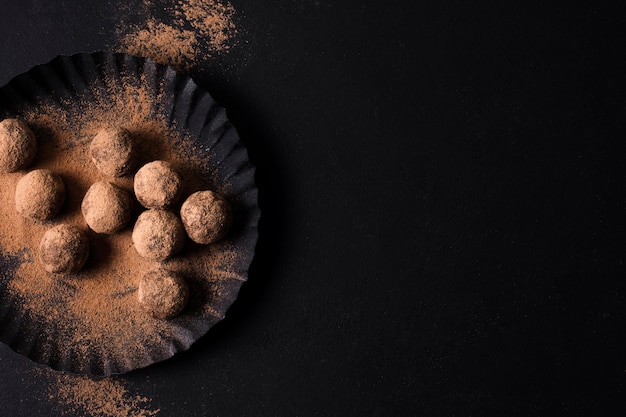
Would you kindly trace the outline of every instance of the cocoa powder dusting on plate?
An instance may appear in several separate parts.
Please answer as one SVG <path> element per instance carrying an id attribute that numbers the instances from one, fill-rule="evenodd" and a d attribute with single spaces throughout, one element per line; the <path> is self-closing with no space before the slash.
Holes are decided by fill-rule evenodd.
<path id="1" fill-rule="evenodd" d="M 32 167 L 48 169 L 60 175 L 66 184 L 67 196 L 60 214 L 51 220 L 43 222 L 23 218 L 15 211 L 14 192 L 16 183 L 25 172 L 0 175 L 0 216 L 5 226 L 0 227 L 0 257 L 15 260 L 17 264 L 14 270 L 0 274 L 0 285 L 5 279 L 6 291 L 27 324 L 26 338 L 48 357 L 35 358 L 40 363 L 56 363 L 55 367 L 76 372 L 117 373 L 152 364 L 154 352 L 186 349 L 197 337 L 198 320 L 214 324 L 222 318 L 248 272 L 241 269 L 241 256 L 249 256 L 237 249 L 236 236 L 212 245 L 197 245 L 188 239 L 182 252 L 160 266 L 183 275 L 191 287 L 189 304 L 180 316 L 170 320 L 153 319 L 141 309 L 137 301 L 137 287 L 142 275 L 159 265 L 138 255 L 131 238 L 133 224 L 142 209 L 137 203 L 131 224 L 118 233 L 102 235 L 89 230 L 80 210 L 81 200 L 92 183 L 107 180 L 133 194 L 132 175 L 120 178 L 105 177 L 92 163 L 89 147 L 92 138 L 103 128 L 122 127 L 131 134 L 139 146 L 140 164 L 157 159 L 169 161 L 186 181 L 185 196 L 202 189 L 212 189 L 228 196 L 230 184 L 218 181 L 213 172 L 209 171 L 205 157 L 195 157 L 199 145 L 178 129 L 160 106 L 168 99 L 143 80 L 136 80 L 121 73 L 119 78 L 106 81 L 103 86 L 87 89 L 84 95 L 45 102 L 27 108 L 22 116 L 38 137 L 40 148 Z M 61 222 L 71 224 L 87 232 L 90 240 L 90 256 L 82 270 L 70 275 L 47 274 L 37 259 L 37 248 L 45 231 Z M 167 347 L 176 339 L 177 348 Z M 178 213 L 180 203 L 171 210 Z M 68 357 L 54 358 L 62 354 Z"/>

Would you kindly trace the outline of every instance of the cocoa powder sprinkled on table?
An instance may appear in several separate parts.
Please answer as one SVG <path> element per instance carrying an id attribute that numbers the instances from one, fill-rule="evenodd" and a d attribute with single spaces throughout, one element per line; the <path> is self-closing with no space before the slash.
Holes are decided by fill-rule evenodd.
<path id="1" fill-rule="evenodd" d="M 149 57 L 157 62 L 171 65 L 182 70 L 192 68 L 197 60 L 201 60 L 213 54 L 222 53 L 230 49 L 235 43 L 235 38 L 238 32 L 235 22 L 235 10 L 230 2 L 222 0 L 180 0 L 163 9 L 154 1 L 145 0 L 140 12 L 133 9 L 131 13 L 139 14 L 139 23 L 129 24 L 123 18 L 118 28 L 120 39 L 117 49 L 122 52 Z M 158 8 L 160 17 L 156 16 Z"/>
<path id="2" fill-rule="evenodd" d="M 63 415 L 75 414 L 86 415 L 92 417 L 153 417 L 159 414 L 161 410 L 151 405 L 151 399 L 135 393 L 130 392 L 125 383 L 117 377 L 101 378 L 83 375 L 76 375 L 53 371 L 47 368 L 33 368 L 33 374 L 37 379 L 48 383 L 47 396 L 48 400 L 61 406 Z"/>

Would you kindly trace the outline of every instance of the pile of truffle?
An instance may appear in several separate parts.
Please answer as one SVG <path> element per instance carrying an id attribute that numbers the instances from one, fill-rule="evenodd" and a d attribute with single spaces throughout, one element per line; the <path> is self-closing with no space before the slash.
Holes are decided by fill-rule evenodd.
<path id="1" fill-rule="evenodd" d="M 170 209 L 182 198 L 183 180 L 167 161 L 158 160 L 147 163 L 136 171 L 133 183 L 134 195 L 108 181 L 98 181 L 91 185 L 82 200 L 81 211 L 89 228 L 99 234 L 114 234 L 125 228 L 132 221 L 135 199 L 146 209 L 137 217 L 132 233 L 133 245 L 140 256 L 158 263 L 170 258 L 182 250 L 187 236 L 198 244 L 211 244 L 225 237 L 232 222 L 232 211 L 229 203 L 219 194 L 211 190 L 199 191 L 188 196 L 181 206 L 179 216 Z M 19 214 L 34 221 L 50 220 L 59 213 L 64 203 L 66 187 L 61 177 L 48 169 L 35 169 L 22 176 L 15 188 L 15 207 Z M 57 274 L 73 274 L 83 267 L 89 256 L 89 239 L 84 231 L 70 224 L 58 224 L 44 233 L 39 246 L 39 260 L 47 272 Z M 157 267 L 140 278 L 137 291 L 139 304 L 155 318 L 163 319 L 178 316 L 186 306 L 189 292 L 185 279 L 174 272 Z M 93 139 L 90 145 L 91 158 L 97 169 L 106 177 L 122 177 L 132 175 L 137 165 L 137 146 L 130 134 L 122 128 L 102 129 Z M 16 119 L 5 119 L 0 124 L 0 173 L 9 173 L 23 170 L 33 162 L 37 149 L 36 137 L 26 124 Z"/>

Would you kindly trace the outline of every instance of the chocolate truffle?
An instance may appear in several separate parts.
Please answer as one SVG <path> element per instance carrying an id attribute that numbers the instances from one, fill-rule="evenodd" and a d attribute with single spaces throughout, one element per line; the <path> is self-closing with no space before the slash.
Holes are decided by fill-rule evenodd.
<path id="1" fill-rule="evenodd" d="M 180 212 L 183 225 L 189 237 L 195 242 L 201 244 L 209 244 L 217 241 L 223 238 L 227 233 L 232 223 L 232 211 L 230 205 L 222 196 L 215 192 L 208 190 L 194 193 L 188 197 L 182 205 Z"/>
<path id="2" fill-rule="evenodd" d="M 160 319 L 172 318 L 180 314 L 186 305 L 188 300 L 189 292 L 188 287 L 184 279 L 175 273 L 161 269 L 156 269 L 147 273 L 141 278 L 138 289 L 138 300 L 143 309 L 155 318 Z"/>
<path id="3" fill-rule="evenodd" d="M 46 169 L 38 169 L 30 172 L 23 176 L 18 182 L 16 186 L 15 197 L 15 204 L 17 212 L 23 216 L 28 218 L 40 220 L 46 220 L 55 216 L 59 211 L 64 201 L 66 189 L 63 181 L 61 177 Z"/>
<path id="4" fill-rule="evenodd" d="M 105 181 L 101 181 L 93 184 L 84 196 L 81 206 L 81 210 L 86 222 L 91 229 L 97 233 L 109 234 L 117 232 L 126 226 L 131 219 L 132 209 L 132 199 L 129 193 L 115 185 Z"/>
<path id="5" fill-rule="evenodd" d="M 171 164 L 165 161 L 153 161 L 141 167 L 135 175 L 134 180 L 134 188 L 135 194 L 139 202 L 146 208 L 165 208 L 172 205 L 178 198 L 182 189 L 182 180 L 178 173 L 172 169 Z"/>
<path id="6" fill-rule="evenodd" d="M 40 243 L 39 250 L 39 258 L 46 271 L 56 273 L 69 273 L 78 271 L 83 266 L 87 259 L 89 252 L 89 243 L 86 235 L 79 229 L 73 226 L 66 224 L 62 224 L 49 229 L 44 235 Z"/>
<path id="7" fill-rule="evenodd" d="M 15 172 L 29 165 L 33 160 L 37 150 L 37 145 L 35 135 L 26 124 L 16 119 L 5 119 L 0 124 L 0 173 L 6 173 Z"/>
<path id="8" fill-rule="evenodd" d="M 104 129 L 99 131 L 92 141 L 90 147 L 90 151 L 93 162 L 102 174 L 112 177 L 120 177 L 128 174 L 136 167 L 137 158 L 134 141 L 128 131 L 122 128 Z"/>
<path id="9" fill-rule="evenodd" d="M 132 240 L 137 251 L 142 257 L 153 260 L 161 261 L 180 251 L 184 244 L 185 238 L 185 234 L 183 226 L 179 218 L 174 214 L 168 211 L 157 209 L 154 209 L 145 211 L 139 215 L 134 227 L 132 235 Z"/>

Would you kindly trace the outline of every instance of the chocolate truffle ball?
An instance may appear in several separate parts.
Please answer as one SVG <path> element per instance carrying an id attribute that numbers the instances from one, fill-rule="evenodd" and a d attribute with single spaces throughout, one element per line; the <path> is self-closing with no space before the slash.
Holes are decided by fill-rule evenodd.
<path id="1" fill-rule="evenodd" d="M 63 181 L 61 177 L 46 169 L 38 169 L 30 172 L 23 176 L 18 182 L 16 186 L 15 197 L 15 204 L 17 212 L 23 216 L 28 218 L 40 220 L 46 220 L 55 216 L 59 211 L 64 201 L 66 189 Z"/>
<path id="2" fill-rule="evenodd" d="M 122 128 L 104 129 L 98 132 L 98 133 L 91 142 L 90 149 L 92 160 L 100 172 L 107 176 L 116 177 L 120 177 L 128 174 L 135 168 L 137 160 L 135 145 L 133 140 L 129 132 Z"/>
<path id="3" fill-rule="evenodd" d="M 154 161 L 145 165 L 139 169 L 134 178 L 134 188 L 135 194 L 139 202 L 146 208 L 165 208 L 173 204 L 179 197 L 182 187 L 182 180 L 178 173 L 173 170 L 170 163 L 163 161 Z"/>
<path id="4" fill-rule="evenodd" d="M 84 196 L 81 206 L 81 210 L 86 222 L 91 229 L 97 233 L 109 234 L 117 232 L 126 226 L 131 219 L 132 209 L 132 199 L 129 193 L 115 185 L 105 181 L 101 181 L 93 184 Z"/>
<path id="5" fill-rule="evenodd" d="M 86 261 L 89 253 L 89 243 L 86 235 L 79 229 L 73 226 L 66 224 L 62 224 L 49 229 L 44 235 L 40 243 L 39 250 L 39 258 L 46 271 L 56 273 L 69 273 L 79 271 Z"/>
<path id="6" fill-rule="evenodd" d="M 157 209 L 154 209 L 145 211 L 139 215 L 134 227 L 132 235 L 132 240 L 137 251 L 142 257 L 153 260 L 161 261 L 180 251 L 184 244 L 185 238 L 185 234 L 183 226 L 179 218 L 174 214 L 168 211 Z"/>
<path id="7" fill-rule="evenodd" d="M 0 173 L 6 173 L 15 172 L 29 165 L 33 160 L 37 150 L 37 145 L 35 135 L 25 123 L 15 119 L 5 119 L 0 124 Z"/>
<path id="8" fill-rule="evenodd" d="M 180 212 L 183 225 L 189 237 L 195 242 L 201 244 L 209 244 L 217 241 L 223 238 L 227 233 L 232 223 L 232 211 L 230 205 L 222 196 L 215 192 L 208 190 L 194 193 L 188 197 L 182 205 Z"/>
<path id="9" fill-rule="evenodd" d="M 138 289 L 138 300 L 143 309 L 155 318 L 160 319 L 172 318 L 180 314 L 187 303 L 189 292 L 188 287 L 184 279 L 175 273 L 160 269 L 156 269 L 147 273 L 141 278 Z"/>

